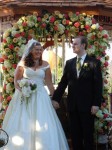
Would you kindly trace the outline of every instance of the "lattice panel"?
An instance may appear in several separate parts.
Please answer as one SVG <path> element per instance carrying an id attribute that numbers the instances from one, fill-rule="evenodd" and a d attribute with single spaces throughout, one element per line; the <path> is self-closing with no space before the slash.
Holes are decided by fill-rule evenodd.
<path id="1" fill-rule="evenodd" d="M 45 4 L 49 5 L 53 3 L 55 3 L 55 7 L 57 3 L 57 5 L 60 3 L 64 5 L 62 6 L 66 5 L 64 6 L 70 6 L 68 5 L 72 4 L 72 6 L 76 6 L 79 5 L 84 6 L 82 5 L 87 6 L 91 6 L 95 5 L 93 6 L 99 5 L 103 5 L 104 7 L 108 7 L 112 8 L 112 0 L 0 0 L 0 7 L 6 7 L 10 5 L 16 5 L 20 6 L 23 5 L 27 6 L 26 5 L 36 6 L 40 5 L 38 6 Z"/>

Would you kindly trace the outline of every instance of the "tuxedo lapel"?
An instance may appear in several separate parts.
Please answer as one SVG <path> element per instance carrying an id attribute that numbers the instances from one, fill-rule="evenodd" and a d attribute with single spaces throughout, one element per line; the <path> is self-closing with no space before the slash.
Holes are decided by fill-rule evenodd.
<path id="1" fill-rule="evenodd" d="M 87 64 L 89 60 L 89 56 L 87 54 L 86 57 L 81 68 L 81 70 L 79 74 L 79 78 L 81 78 L 84 74 L 85 72 L 84 65 L 86 62 Z"/>
<path id="2" fill-rule="evenodd" d="M 77 74 L 76 65 L 76 59 L 77 61 L 76 56 L 73 60 L 72 65 L 72 70 L 75 77 L 77 78 Z"/>

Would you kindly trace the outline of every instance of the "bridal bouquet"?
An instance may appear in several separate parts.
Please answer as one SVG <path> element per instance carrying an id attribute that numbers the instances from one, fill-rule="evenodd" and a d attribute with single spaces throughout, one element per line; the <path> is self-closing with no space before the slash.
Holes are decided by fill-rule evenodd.
<path id="1" fill-rule="evenodd" d="M 24 78 L 20 80 L 18 80 L 19 85 L 21 89 L 22 95 L 21 102 L 26 101 L 27 105 L 29 101 L 29 98 L 33 92 L 35 92 L 37 88 L 37 86 L 33 80 L 25 78 Z"/>

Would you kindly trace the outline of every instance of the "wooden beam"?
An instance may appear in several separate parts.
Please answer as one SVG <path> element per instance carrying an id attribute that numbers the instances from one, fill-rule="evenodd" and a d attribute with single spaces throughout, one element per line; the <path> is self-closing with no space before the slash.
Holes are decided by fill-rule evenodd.
<path id="1" fill-rule="evenodd" d="M 52 13 L 53 12 L 56 10 L 58 10 L 62 13 L 68 13 L 70 11 L 74 12 L 74 13 L 78 11 L 78 12 L 83 13 L 85 13 L 91 15 L 95 15 L 95 16 L 97 20 L 97 22 L 98 22 L 106 28 L 109 28 L 109 30 L 112 26 L 112 10 L 110 9 L 108 9 L 108 10 L 103 7 L 102 8 L 98 6 L 96 7 L 69 7 L 71 6 L 67 7 L 51 7 L 47 6 L 39 7 L 40 6 L 36 7 L 32 6 L 23 7 L 19 7 L 16 5 L 13 7 L 8 8 L 10 9 L 3 9 L 2 14 L 0 9 L 0 17 L 11 16 L 15 16 L 15 19 L 19 20 L 18 19 L 18 18 L 24 15 L 34 14 L 32 13 L 34 12 L 38 12 L 36 13 L 42 14 L 40 13 L 44 10 L 48 10 L 47 11 Z M 111 22 L 110 22 L 107 20 L 111 20 Z"/>
<path id="2" fill-rule="evenodd" d="M 96 7 L 92 6 L 94 7 L 91 6 L 90 8 L 90 6 L 86 7 L 82 6 L 84 7 L 80 7 L 66 6 L 67 7 L 63 6 L 58 5 L 60 6 L 51 5 L 54 7 L 48 6 L 47 7 L 47 3 L 45 6 L 40 6 L 42 7 L 38 6 L 34 7 L 36 6 L 19 7 L 17 6 L 12 7 L 12 10 L 14 14 L 29 12 L 37 11 L 37 12 L 42 10 L 45 9 L 49 11 L 50 12 L 54 12 L 52 11 L 58 10 L 62 12 L 62 13 L 70 11 L 76 12 L 77 11 L 81 12 L 81 13 L 85 11 L 86 12 L 92 15 L 97 15 L 95 14 L 103 15 L 101 14 L 108 16 L 112 16 L 112 9 L 106 9 L 103 7 L 98 6 Z"/>

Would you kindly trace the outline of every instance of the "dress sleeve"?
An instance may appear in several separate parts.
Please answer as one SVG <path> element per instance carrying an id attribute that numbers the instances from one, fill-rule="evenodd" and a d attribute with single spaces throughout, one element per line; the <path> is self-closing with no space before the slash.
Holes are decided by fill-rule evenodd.
<path id="1" fill-rule="evenodd" d="M 51 67 L 49 66 L 51 65 L 47 65 L 47 66 L 43 68 L 45 70 Z"/>

